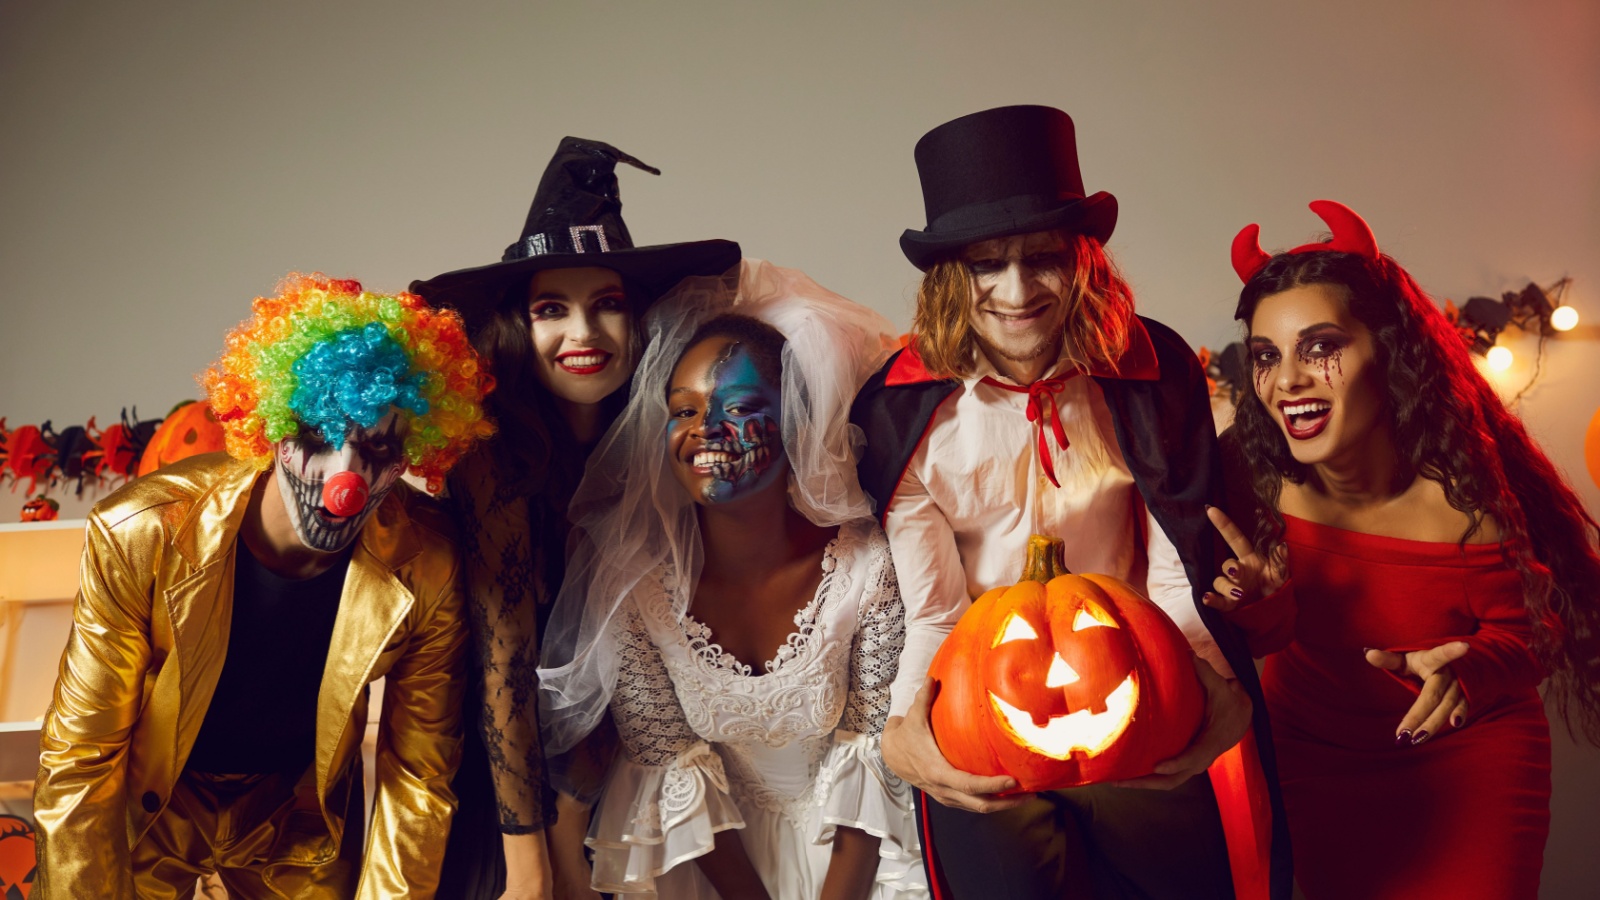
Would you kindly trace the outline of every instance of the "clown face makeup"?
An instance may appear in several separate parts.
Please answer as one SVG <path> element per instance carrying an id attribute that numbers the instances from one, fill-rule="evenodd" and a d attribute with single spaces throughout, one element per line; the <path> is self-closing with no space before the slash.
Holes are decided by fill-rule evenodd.
<path id="1" fill-rule="evenodd" d="M 1256 394 L 1285 435 L 1292 456 L 1303 465 L 1335 462 L 1369 448 L 1384 423 L 1384 398 L 1376 356 L 1376 344 L 1369 330 L 1348 311 L 1347 290 L 1340 285 L 1308 284 L 1262 298 L 1251 320 L 1248 342 Z"/>
<path id="2" fill-rule="evenodd" d="M 778 481 L 788 469 L 780 432 L 781 386 L 764 377 L 746 349 L 739 342 L 727 337 L 711 337 L 691 347 L 680 360 L 669 385 L 668 401 L 667 451 L 674 476 L 699 504 L 725 504 L 757 493 Z"/>
<path id="3" fill-rule="evenodd" d="M 980 347 L 996 367 L 1006 373 L 1014 368 L 1006 363 L 1027 365 L 1046 358 L 1051 363 L 1060 350 L 1063 339 L 1073 253 L 1061 233 L 1050 230 L 978 242 L 965 248 L 961 256 L 970 274 L 971 295 L 970 322 Z"/>
<path id="4" fill-rule="evenodd" d="M 558 398 L 577 404 L 597 404 L 627 383 L 635 367 L 632 337 L 634 318 L 626 298 L 620 274 L 608 269 L 593 267 L 551 269 L 536 273 L 529 284 L 528 309 L 531 337 L 535 351 L 535 371 L 540 382 Z"/>
<path id="5" fill-rule="evenodd" d="M 403 425 L 393 409 L 370 428 L 351 427 L 341 448 L 336 449 L 314 430 L 303 427 L 298 435 L 279 442 L 275 449 L 277 483 L 295 533 L 304 546 L 319 552 L 333 553 L 347 547 L 402 474 L 407 464 L 402 447 Z"/>

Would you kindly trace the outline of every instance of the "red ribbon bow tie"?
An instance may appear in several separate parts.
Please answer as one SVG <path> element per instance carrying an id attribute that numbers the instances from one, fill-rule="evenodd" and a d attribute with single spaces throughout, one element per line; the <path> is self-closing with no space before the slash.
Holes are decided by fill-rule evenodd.
<path id="1" fill-rule="evenodd" d="M 1042 469 L 1054 487 L 1060 487 L 1045 437 L 1045 422 L 1047 418 L 1058 447 L 1064 452 L 1070 445 L 1061 421 L 1055 395 L 1064 391 L 1067 381 L 1079 373 L 1075 370 L 1063 376 L 1039 380 L 1026 387 L 1007 384 L 991 377 L 985 377 L 982 382 L 1016 393 L 1026 393 L 1028 397 L 1026 412 L 1028 421 L 1035 425 L 1037 449 Z"/>

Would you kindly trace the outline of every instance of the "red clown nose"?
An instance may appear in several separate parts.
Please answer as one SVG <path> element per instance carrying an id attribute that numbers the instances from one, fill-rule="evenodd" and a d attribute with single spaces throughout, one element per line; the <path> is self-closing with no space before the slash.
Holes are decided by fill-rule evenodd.
<path id="1" fill-rule="evenodd" d="M 358 473 L 351 471 L 343 471 L 334 475 L 326 482 L 323 492 L 323 504 L 330 513 L 338 517 L 346 517 L 356 515 L 365 507 L 369 494 L 369 487 L 365 479 Z"/>

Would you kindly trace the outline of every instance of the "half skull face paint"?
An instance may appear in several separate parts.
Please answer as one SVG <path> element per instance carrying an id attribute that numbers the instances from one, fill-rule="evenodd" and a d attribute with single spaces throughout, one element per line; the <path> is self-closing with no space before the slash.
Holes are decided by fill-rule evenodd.
<path id="1" fill-rule="evenodd" d="M 407 467 L 403 449 L 403 425 L 393 409 L 370 428 L 350 427 L 342 447 L 336 449 L 314 430 L 303 426 L 300 433 L 277 443 L 275 459 L 280 492 L 296 534 L 305 547 L 322 552 L 335 552 L 349 545 Z"/>
<path id="2" fill-rule="evenodd" d="M 726 503 L 758 492 L 775 482 L 788 468 L 781 437 L 781 386 L 764 376 L 746 348 L 732 338 L 711 337 L 690 348 L 680 360 L 669 386 L 668 403 L 667 448 L 674 475 L 697 502 L 708 504 Z"/>

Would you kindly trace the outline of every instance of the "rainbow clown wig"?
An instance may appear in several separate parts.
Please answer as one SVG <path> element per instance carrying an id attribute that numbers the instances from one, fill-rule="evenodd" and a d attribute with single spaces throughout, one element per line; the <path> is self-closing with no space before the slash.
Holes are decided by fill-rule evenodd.
<path id="1" fill-rule="evenodd" d="M 272 461 L 272 445 L 309 427 L 335 447 L 342 447 L 349 426 L 372 427 L 394 406 L 408 429 L 403 443 L 409 471 L 425 479 L 436 492 L 444 475 L 474 442 L 495 432 L 483 415 L 482 400 L 493 387 L 493 378 L 483 369 L 455 311 L 431 308 L 415 294 L 382 295 L 364 291 L 360 282 L 292 273 L 279 284 L 277 295 L 253 300 L 253 316 L 227 334 L 225 354 L 200 379 L 212 410 L 224 428 L 228 453 L 265 469 Z"/>

